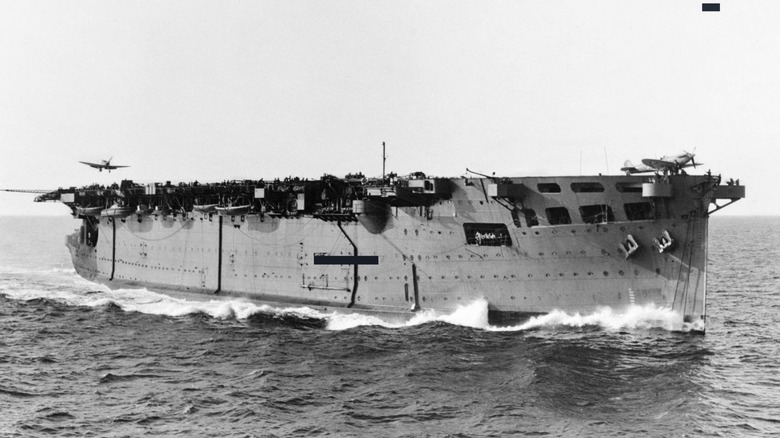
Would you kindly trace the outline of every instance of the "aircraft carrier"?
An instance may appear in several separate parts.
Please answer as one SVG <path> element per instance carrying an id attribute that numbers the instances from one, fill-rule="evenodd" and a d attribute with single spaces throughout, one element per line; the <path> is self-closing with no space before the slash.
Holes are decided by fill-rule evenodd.
<path id="1" fill-rule="evenodd" d="M 321 179 L 245 180 L 216 183 L 140 184 L 127 180 L 115 185 L 61 189 L 39 196 L 35 201 L 58 201 L 67 205 L 82 225 L 67 240 L 75 270 L 84 278 L 116 288 L 141 288 L 177 294 L 197 294 L 206 299 L 239 297 L 276 306 L 307 306 L 318 310 L 379 313 L 387 317 L 407 318 L 424 309 L 448 312 L 479 299 L 486 300 L 491 324 L 508 324 L 557 309 L 570 313 L 591 313 L 605 306 L 618 310 L 634 305 L 653 305 L 674 310 L 684 322 L 703 332 L 706 309 L 708 216 L 745 195 L 745 187 L 712 174 L 690 175 L 675 169 L 652 175 L 529 177 L 493 177 L 471 173 L 460 177 L 437 178 L 419 172 L 403 177 L 394 174 L 372 179 L 358 173 L 341 178 L 326 174 Z"/>

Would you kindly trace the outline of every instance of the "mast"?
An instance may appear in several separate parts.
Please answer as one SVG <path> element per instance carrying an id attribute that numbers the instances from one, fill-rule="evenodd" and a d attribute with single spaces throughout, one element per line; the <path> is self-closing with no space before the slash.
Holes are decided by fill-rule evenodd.
<path id="1" fill-rule="evenodd" d="M 385 146 L 385 142 L 382 143 L 383 148 L 383 152 L 382 157 L 383 161 L 382 178 L 382 184 L 384 187 L 385 183 L 385 165 L 386 161 Z"/>

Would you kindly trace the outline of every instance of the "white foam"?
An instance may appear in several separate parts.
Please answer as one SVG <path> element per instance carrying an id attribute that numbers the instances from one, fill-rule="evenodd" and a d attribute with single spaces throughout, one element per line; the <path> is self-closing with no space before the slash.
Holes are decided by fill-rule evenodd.
<path id="1" fill-rule="evenodd" d="M 325 316 L 327 319 L 327 324 L 326 329 L 336 331 L 346 330 L 362 326 L 380 326 L 390 328 L 399 328 L 406 325 L 403 323 L 395 323 L 389 322 L 373 315 L 359 314 L 345 314 L 333 313 Z"/>
<path id="2" fill-rule="evenodd" d="M 417 312 L 411 319 L 401 322 L 390 322 L 374 315 L 354 314 L 342 314 L 334 313 L 327 316 L 328 320 L 327 329 L 332 330 L 344 330 L 362 326 L 380 326 L 390 328 L 397 328 L 410 327 L 432 322 L 445 322 L 450 324 L 483 329 L 488 327 L 487 311 L 488 305 L 484 299 L 480 299 L 463 306 L 459 306 L 451 313 L 442 313 L 431 310 Z"/>
<path id="3" fill-rule="evenodd" d="M 193 314 L 205 314 L 218 319 L 246 319 L 254 313 L 271 310 L 269 306 L 258 305 L 250 302 L 239 300 L 223 300 L 191 301 L 153 292 L 146 289 L 119 289 L 109 293 L 113 303 L 126 311 L 133 311 L 148 314 L 173 316 L 175 317 Z"/>
<path id="4" fill-rule="evenodd" d="M 516 326 L 508 327 L 490 327 L 489 330 L 496 331 L 520 331 L 541 328 L 550 328 L 562 326 L 574 327 L 597 326 L 607 330 L 640 329 L 661 328 L 667 330 L 683 330 L 681 315 L 667 308 L 663 308 L 651 304 L 643 306 L 633 305 L 623 311 L 616 311 L 608 307 L 603 307 L 590 314 L 584 315 L 577 313 L 572 315 L 559 310 L 555 310 L 547 314 L 530 318 L 527 322 Z"/>
<path id="5" fill-rule="evenodd" d="M 432 322 L 444 322 L 449 324 L 491 331 L 522 331 L 547 328 L 596 326 L 606 330 L 641 329 L 660 328 L 671 331 L 703 330 L 702 321 L 683 325 L 681 315 L 669 309 L 653 305 L 631 306 L 623 311 L 616 311 L 606 306 L 590 314 L 571 314 L 558 310 L 531 318 L 522 324 L 506 327 L 488 325 L 488 304 L 486 300 L 479 299 L 446 313 L 429 310 L 417 312 L 408 320 L 401 316 L 395 319 L 368 314 L 352 313 L 325 313 L 306 307 L 278 308 L 238 299 L 228 300 L 190 301 L 142 289 L 123 289 L 113 290 L 84 281 L 76 290 L 47 290 L 16 288 L 6 289 L 2 292 L 11 298 L 25 300 L 44 298 L 58 300 L 72 305 L 99 307 L 113 304 L 126 311 L 175 317 L 200 313 L 219 319 L 245 320 L 257 313 L 288 315 L 327 320 L 327 330 L 341 331 L 363 326 L 379 326 L 389 328 L 411 327 Z"/>
<path id="6" fill-rule="evenodd" d="M 488 328 L 488 302 L 483 299 L 479 299 L 465 306 L 460 306 L 452 313 L 447 315 L 443 315 L 437 318 L 437 320 L 457 325 L 474 328 Z"/>
<path id="7" fill-rule="evenodd" d="M 683 325 L 681 315 L 667 308 L 658 307 L 654 305 L 631 306 L 623 311 L 617 311 L 608 307 L 603 307 L 590 314 L 570 314 L 556 309 L 547 314 L 534 317 L 519 325 L 504 327 L 488 325 L 488 302 L 481 298 L 464 306 L 460 306 L 450 313 L 440 313 L 429 310 L 416 313 L 412 318 L 404 322 L 388 322 L 376 316 L 356 314 L 329 314 L 327 328 L 331 330 L 344 330 L 362 326 L 373 325 L 394 328 L 409 327 L 437 321 L 467 327 L 495 331 L 522 331 L 547 328 L 596 326 L 609 331 L 659 328 L 672 331 L 697 329 L 691 324 Z"/>

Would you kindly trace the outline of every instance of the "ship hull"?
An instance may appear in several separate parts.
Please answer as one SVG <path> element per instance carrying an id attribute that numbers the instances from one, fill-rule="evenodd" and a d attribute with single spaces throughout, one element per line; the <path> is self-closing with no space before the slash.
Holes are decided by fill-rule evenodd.
<path id="1" fill-rule="evenodd" d="M 589 314 L 605 307 L 620 311 L 635 305 L 651 305 L 676 311 L 685 322 L 694 322 L 703 330 L 706 294 L 707 214 L 682 214 L 668 201 L 659 203 L 655 219 L 622 221 L 620 217 L 600 223 L 539 224 L 530 227 L 513 220 L 497 195 L 491 198 L 485 190 L 475 191 L 453 179 L 456 196 L 425 208 L 377 206 L 356 217 L 357 221 L 327 220 L 306 216 L 281 218 L 263 214 L 229 216 L 192 212 L 175 215 L 132 215 L 126 218 L 84 219 L 82 230 L 68 240 L 74 265 L 80 276 L 114 287 L 140 287 L 206 299 L 242 298 L 278 306 L 305 306 L 327 311 L 380 313 L 395 319 L 411 318 L 419 310 L 451 311 L 477 300 L 486 300 L 491 323 L 512 324 L 531 316 L 559 310 L 569 313 Z M 502 224 L 506 231 L 501 244 L 474 241 L 468 224 Z M 314 256 L 376 256 L 377 264 L 314 264 Z M 674 238 L 674 245 L 662 252 L 651 243 L 666 233 Z M 637 193 L 621 193 L 622 202 L 632 201 Z M 686 196 L 681 200 L 705 205 L 703 200 Z M 588 203 L 592 194 L 582 194 L 576 202 Z M 638 244 L 636 250 L 625 252 L 629 240 Z"/>

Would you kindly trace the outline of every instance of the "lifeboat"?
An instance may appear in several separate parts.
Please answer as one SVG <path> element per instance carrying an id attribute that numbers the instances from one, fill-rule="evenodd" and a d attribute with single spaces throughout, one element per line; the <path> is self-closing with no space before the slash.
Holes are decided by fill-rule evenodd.
<path id="1" fill-rule="evenodd" d="M 76 207 L 76 214 L 79 216 L 101 216 L 101 213 L 103 209 L 102 207 Z"/>
<path id="2" fill-rule="evenodd" d="M 122 206 L 115 204 L 105 209 L 100 213 L 101 217 L 120 218 L 124 218 L 136 212 L 133 207 L 126 206 Z"/>
<path id="3" fill-rule="evenodd" d="M 217 208 L 218 204 L 194 204 L 193 206 L 193 210 L 200 213 L 211 213 L 217 211 Z"/>
<path id="4" fill-rule="evenodd" d="M 230 216 L 247 214 L 251 210 L 251 205 L 242 205 L 238 206 L 226 206 L 224 207 L 216 206 L 215 209 L 219 214 L 224 216 L 226 215 Z"/>

